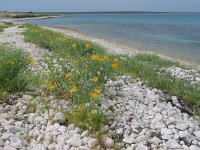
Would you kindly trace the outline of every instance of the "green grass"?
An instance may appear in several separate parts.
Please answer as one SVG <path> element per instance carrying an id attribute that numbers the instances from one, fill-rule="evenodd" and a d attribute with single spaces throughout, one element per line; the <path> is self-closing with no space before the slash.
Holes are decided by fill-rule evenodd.
<path id="1" fill-rule="evenodd" d="M 5 28 L 7 28 L 11 26 L 9 25 L 0 25 L 0 32 L 3 32 Z"/>
<path id="2" fill-rule="evenodd" d="M 177 96 L 187 104 L 191 109 L 195 105 L 197 109 L 193 110 L 196 114 L 200 114 L 200 92 L 197 87 L 194 87 L 185 81 L 175 79 L 166 74 L 159 74 L 154 70 L 157 68 L 174 66 L 172 65 L 180 66 L 179 62 L 173 62 L 168 60 L 162 59 L 158 56 L 145 54 L 132 57 L 126 57 L 126 60 L 117 61 L 114 58 L 120 59 L 121 56 L 116 56 L 108 55 L 104 49 L 97 45 L 89 42 L 70 37 L 67 37 L 60 33 L 55 32 L 32 25 L 22 25 L 29 29 L 24 32 L 26 42 L 31 42 L 39 46 L 47 49 L 51 51 L 61 68 L 55 67 L 53 63 L 53 58 L 47 55 L 45 59 L 50 69 L 50 73 L 44 73 L 43 78 L 47 79 L 44 83 L 47 93 L 67 99 L 72 101 L 72 105 L 81 106 L 89 102 L 96 106 L 101 98 L 100 94 L 96 94 L 97 98 L 94 100 L 91 96 L 96 87 L 102 91 L 104 90 L 104 86 L 108 79 L 115 79 L 116 76 L 126 74 L 136 78 L 136 77 L 140 77 L 148 86 L 162 90 L 167 94 Z M 76 117 L 69 117 L 67 121 L 71 122 L 75 121 L 80 127 L 84 117 L 90 125 L 91 125 L 95 128 L 94 124 L 90 122 L 90 120 L 86 115 L 78 119 L 79 115 L 75 115 Z M 106 55 L 110 58 L 104 62 L 90 60 L 92 55 L 97 55 L 101 59 Z M 117 69 L 113 69 L 111 66 L 113 63 L 118 65 Z M 90 81 L 94 77 L 99 77 L 97 82 Z M 86 113 L 83 111 L 77 112 L 75 109 L 74 114 L 79 114 Z M 90 47 L 86 49 L 86 44 L 89 43 Z M 74 88 L 76 89 L 74 93 L 70 91 Z"/>
<path id="3" fill-rule="evenodd" d="M 31 77 L 31 73 L 29 69 L 28 70 L 29 64 L 30 63 L 27 54 L 19 50 L 12 49 L 4 46 L 0 46 L 0 93 L 8 92 L 13 93 L 13 92 L 17 92 L 25 90 L 28 85 L 29 85 Z"/>
<path id="4" fill-rule="evenodd" d="M 0 86 L 0 90 L 4 90 L 10 92 L 20 91 L 24 89 L 27 85 L 26 76 L 28 76 L 28 72 L 25 72 L 28 70 L 29 62 L 28 57 L 26 54 L 19 50 L 15 50 L 5 47 L 0 47 Z"/>

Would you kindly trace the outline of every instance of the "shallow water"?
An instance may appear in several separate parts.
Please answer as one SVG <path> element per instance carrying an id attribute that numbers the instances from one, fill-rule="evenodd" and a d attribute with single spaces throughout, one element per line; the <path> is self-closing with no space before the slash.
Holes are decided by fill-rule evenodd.
<path id="1" fill-rule="evenodd" d="M 63 25 L 70 29 L 78 31 L 85 34 L 94 36 L 126 45 L 139 49 L 148 50 L 154 52 L 164 54 L 173 57 L 177 58 L 197 64 L 200 64 L 200 13 L 130 13 L 128 14 L 95 14 L 85 15 L 81 14 L 77 15 L 67 15 L 63 17 L 59 18 L 46 19 L 40 20 L 27 20 L 26 22 L 34 24 L 45 25 Z"/>

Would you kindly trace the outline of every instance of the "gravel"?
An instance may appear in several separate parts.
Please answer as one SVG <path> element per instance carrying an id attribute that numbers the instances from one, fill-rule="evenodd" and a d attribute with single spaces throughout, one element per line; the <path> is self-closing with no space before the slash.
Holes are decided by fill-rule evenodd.
<path id="1" fill-rule="evenodd" d="M 165 95 L 162 91 L 155 89 L 150 88 L 143 84 L 139 79 L 130 81 L 130 77 L 122 76 L 116 81 L 109 81 L 106 86 L 106 91 L 113 93 L 113 90 L 117 91 L 115 95 L 107 93 L 105 94 L 105 98 L 102 103 L 102 108 L 106 115 L 111 115 L 115 116 L 113 122 L 110 122 L 110 130 L 117 138 L 114 140 L 126 145 L 126 148 L 131 149 L 133 144 L 135 144 L 134 149 L 181 149 L 200 148 L 199 141 L 199 133 L 200 129 L 198 120 L 196 120 L 191 116 L 186 113 L 182 112 L 178 107 L 173 105 L 169 102 L 166 101 L 169 95 Z M 119 88 L 118 81 L 123 79 L 125 84 Z"/>

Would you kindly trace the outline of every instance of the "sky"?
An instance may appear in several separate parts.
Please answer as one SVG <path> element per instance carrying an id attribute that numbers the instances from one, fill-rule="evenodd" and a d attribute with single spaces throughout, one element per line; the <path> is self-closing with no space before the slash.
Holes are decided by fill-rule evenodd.
<path id="1" fill-rule="evenodd" d="M 79 12 L 100 11 L 154 11 L 181 12 L 200 12 L 200 0 L 0 0 L 0 11 L 19 11 L 46 12 Z"/>

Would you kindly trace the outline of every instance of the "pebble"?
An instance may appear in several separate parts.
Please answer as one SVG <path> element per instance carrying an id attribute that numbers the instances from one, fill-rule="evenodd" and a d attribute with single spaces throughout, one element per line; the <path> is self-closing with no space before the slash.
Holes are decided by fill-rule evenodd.
<path id="1" fill-rule="evenodd" d="M 67 144 L 68 144 L 74 147 L 80 147 L 82 145 L 82 141 L 80 137 L 81 136 L 75 135 L 72 137 L 68 140 L 67 139 Z"/>
<path id="2" fill-rule="evenodd" d="M 175 127 L 178 129 L 183 131 L 188 129 L 188 124 L 183 123 L 181 124 L 177 124 Z"/>

